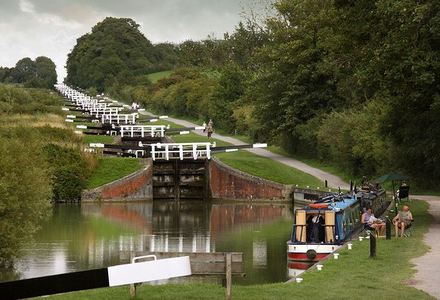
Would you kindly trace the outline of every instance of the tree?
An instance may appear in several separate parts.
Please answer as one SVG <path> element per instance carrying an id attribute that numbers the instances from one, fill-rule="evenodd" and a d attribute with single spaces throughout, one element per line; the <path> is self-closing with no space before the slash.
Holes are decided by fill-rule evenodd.
<path id="1" fill-rule="evenodd" d="M 40 56 L 35 59 L 36 74 L 36 78 L 41 79 L 42 83 L 36 87 L 44 87 L 49 89 L 53 88 L 54 84 L 56 84 L 57 80 L 56 66 L 53 61 L 49 58 L 48 57 Z"/>
<path id="2" fill-rule="evenodd" d="M 4 68 L 0 68 L 0 82 L 20 83 L 25 85 L 27 87 L 40 88 L 44 88 L 51 89 L 57 81 L 56 67 L 52 60 L 47 57 L 41 56 L 37 57 L 35 61 L 29 58 L 24 58 L 20 60 L 16 63 L 15 67 L 10 69 Z"/>
<path id="3" fill-rule="evenodd" d="M 2 154 L 0 157 L 0 192 L 2 196 L 0 202 L 0 267 L 11 267 L 14 260 L 18 255 L 18 251 L 23 243 L 29 240 L 34 232 L 38 230 L 41 223 L 50 212 L 51 184 L 47 164 L 39 152 L 40 147 L 39 142 L 28 137 L 24 143 L 16 134 L 26 135 L 22 128 L 14 132 L 7 133 L 3 132 L 0 136 L 0 150 Z"/>
<path id="4" fill-rule="evenodd" d="M 14 81 L 14 82 L 19 83 L 24 83 L 29 81 L 36 76 L 36 69 L 35 62 L 31 59 L 27 57 L 18 61 L 15 66 L 11 74 Z"/>
<path id="5" fill-rule="evenodd" d="M 261 124 L 260 134 L 267 139 L 282 139 L 289 149 L 295 151 L 301 151 L 297 126 L 304 124 L 321 112 L 328 111 L 342 103 L 341 99 L 337 93 L 337 89 L 332 70 L 326 67 L 325 57 L 326 51 L 321 42 L 322 36 L 327 34 L 326 30 L 327 24 L 332 7 L 330 2 L 317 0 L 309 1 L 286 1 L 277 2 L 276 7 L 280 16 L 277 18 L 269 19 L 267 24 L 270 35 L 270 42 L 260 49 L 255 60 L 256 65 L 256 71 L 253 76 L 253 80 L 248 91 L 248 97 L 254 100 L 257 108 L 256 113 Z M 308 148 L 304 152 L 310 152 Z"/>
<path id="6" fill-rule="evenodd" d="M 138 76 L 142 76 L 151 72 L 160 70 L 157 65 L 161 58 L 154 49 L 154 47 L 151 43 L 139 30 L 139 25 L 131 19 L 125 18 L 118 18 L 108 17 L 94 26 L 91 33 L 86 34 L 78 39 L 77 43 L 71 53 L 69 53 L 66 67 L 68 72 L 67 83 L 84 88 L 94 87 L 100 92 L 111 87 L 114 83 L 124 83 L 129 84 Z"/>
<path id="7" fill-rule="evenodd" d="M 212 98 L 213 106 L 211 118 L 215 120 L 217 126 L 231 132 L 236 128 L 235 124 L 235 120 L 233 115 L 234 109 L 237 103 L 244 94 L 244 82 L 245 78 L 244 73 L 237 65 L 231 64 L 224 68 L 221 72 L 217 87 Z"/>
<path id="8" fill-rule="evenodd" d="M 10 79 L 10 74 L 12 70 L 12 68 L 0 67 L 0 82 L 8 82 Z"/>

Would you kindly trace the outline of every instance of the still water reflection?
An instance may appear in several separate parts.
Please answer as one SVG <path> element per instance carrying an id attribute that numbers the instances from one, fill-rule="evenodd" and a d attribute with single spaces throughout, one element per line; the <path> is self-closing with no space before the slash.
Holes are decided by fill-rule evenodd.
<path id="1" fill-rule="evenodd" d="M 16 267 L 21 279 L 59 273 L 103 267 L 127 262 L 127 251 L 202 252 L 233 251 L 244 252 L 246 277 L 236 280 L 243 284 L 284 281 L 287 277 L 286 256 L 286 241 L 289 237 L 291 229 L 292 209 L 291 205 L 254 204 L 186 202 L 181 203 L 157 201 L 146 203 L 60 205 L 56 206 L 52 217 L 35 236 L 35 241 L 26 245 L 23 258 Z"/>

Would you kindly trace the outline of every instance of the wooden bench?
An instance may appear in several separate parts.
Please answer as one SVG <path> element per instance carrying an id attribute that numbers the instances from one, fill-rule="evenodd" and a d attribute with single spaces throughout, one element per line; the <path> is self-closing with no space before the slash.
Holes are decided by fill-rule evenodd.
<path id="1" fill-rule="evenodd" d="M 232 276 L 238 276 L 243 277 L 245 276 L 244 267 L 244 258 L 242 252 L 220 252 L 206 253 L 198 252 L 200 253 L 184 252 L 143 252 L 135 251 L 128 254 L 130 261 L 135 257 L 151 255 L 155 255 L 157 259 L 171 258 L 173 257 L 188 256 L 190 257 L 190 261 L 192 276 L 225 276 L 226 280 L 226 299 L 231 299 Z M 136 285 L 130 285 L 130 294 L 133 299 L 136 295 Z"/>

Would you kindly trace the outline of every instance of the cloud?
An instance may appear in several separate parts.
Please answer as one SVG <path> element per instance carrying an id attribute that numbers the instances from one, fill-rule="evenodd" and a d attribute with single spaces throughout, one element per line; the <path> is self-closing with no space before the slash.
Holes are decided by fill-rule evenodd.
<path id="1" fill-rule="evenodd" d="M 43 55 L 50 57 L 56 63 L 60 81 L 67 75 L 64 67 L 67 55 L 75 45 L 77 38 L 90 31 L 92 26 L 107 16 L 132 18 L 141 25 L 140 30 L 154 43 L 167 41 L 174 42 L 180 42 L 188 39 L 199 40 L 211 35 L 221 38 L 225 32 L 232 31 L 240 20 L 243 7 L 252 5 L 253 0 L 225 0 L 219 1 L 201 0 L 58 0 L 0 0 L 0 66 L 13 66 L 20 59 L 24 57 L 34 58 Z"/>
<path id="2" fill-rule="evenodd" d="M 20 0 L 19 3 L 19 7 L 22 12 L 29 13 L 34 13 L 35 11 L 34 6 L 31 2 L 24 0 Z"/>

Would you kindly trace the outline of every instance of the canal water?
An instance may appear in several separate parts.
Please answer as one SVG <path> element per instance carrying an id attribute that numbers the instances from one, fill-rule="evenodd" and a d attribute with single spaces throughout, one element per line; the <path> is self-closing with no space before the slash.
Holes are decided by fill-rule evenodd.
<path id="1" fill-rule="evenodd" d="M 152 202 L 67 205 L 55 205 L 52 216 L 35 236 L 34 240 L 25 245 L 24 254 L 16 266 L 17 278 L 28 278 L 109 266 L 127 262 L 127 251 L 204 252 L 234 252 L 244 252 L 246 277 L 234 279 L 235 283 L 246 284 L 281 282 L 288 279 L 288 272 L 286 263 L 286 243 L 291 233 L 293 207 L 289 204 L 239 203 L 211 203 L 196 201 L 175 203 L 171 202 L 156 201 Z M 3 273 L 3 278 L 8 277 Z"/>

